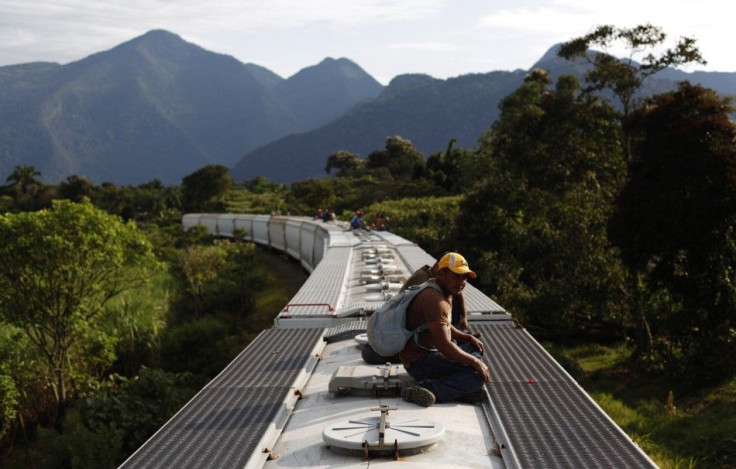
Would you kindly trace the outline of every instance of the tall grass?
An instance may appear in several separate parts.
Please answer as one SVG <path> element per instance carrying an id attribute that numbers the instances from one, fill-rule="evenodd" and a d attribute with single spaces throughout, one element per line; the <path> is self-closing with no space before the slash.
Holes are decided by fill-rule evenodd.
<path id="1" fill-rule="evenodd" d="M 160 335 L 165 326 L 170 312 L 171 300 L 175 296 L 176 282 L 168 268 L 155 273 L 150 283 L 145 287 L 125 292 L 115 299 L 108 305 L 103 326 L 110 335 L 118 338 L 117 351 L 118 358 L 117 371 L 129 376 L 134 375 L 142 365 L 151 366 L 155 364 L 155 354 L 158 348 Z"/>
<path id="2" fill-rule="evenodd" d="M 654 376 L 645 374 L 632 367 L 630 359 L 631 351 L 623 345 L 608 346 L 597 344 L 567 346 L 544 344 L 575 377 L 607 414 L 663 469 L 707 468 L 721 469 L 736 468 L 736 378 L 716 387 L 692 395 L 677 382 L 664 376 Z"/>

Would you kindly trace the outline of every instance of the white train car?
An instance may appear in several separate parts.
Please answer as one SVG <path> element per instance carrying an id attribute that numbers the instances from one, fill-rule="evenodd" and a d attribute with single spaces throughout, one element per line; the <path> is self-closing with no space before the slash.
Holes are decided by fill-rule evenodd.
<path id="1" fill-rule="evenodd" d="M 339 222 L 325 222 L 305 217 L 285 217 L 266 215 L 238 214 L 217 214 L 204 213 L 200 214 L 185 214 L 182 219 L 182 226 L 185 231 L 197 226 L 203 227 L 212 235 L 222 237 L 233 237 L 237 232 L 246 240 L 284 252 L 300 262 L 309 273 L 321 261 L 328 247 L 339 245 L 352 246 L 356 242 L 347 230 L 347 224 Z"/>

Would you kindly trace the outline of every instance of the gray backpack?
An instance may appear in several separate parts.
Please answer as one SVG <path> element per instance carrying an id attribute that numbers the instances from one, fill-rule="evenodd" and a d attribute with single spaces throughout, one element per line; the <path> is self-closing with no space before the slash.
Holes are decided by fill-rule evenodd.
<path id="1" fill-rule="evenodd" d="M 442 293 L 441 287 L 434 282 L 428 281 L 421 284 L 409 287 L 387 301 L 370 316 L 367 321 L 367 331 L 368 342 L 375 352 L 382 356 L 390 357 L 403 350 L 408 340 L 413 337 L 417 341 L 418 334 L 429 327 L 426 323 L 411 331 L 406 329 L 406 317 L 408 306 L 417 294 L 427 288 L 433 288 Z"/>

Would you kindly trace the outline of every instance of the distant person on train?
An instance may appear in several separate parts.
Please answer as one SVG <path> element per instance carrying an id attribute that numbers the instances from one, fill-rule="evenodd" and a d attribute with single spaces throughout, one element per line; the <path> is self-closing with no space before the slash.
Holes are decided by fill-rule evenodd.
<path id="1" fill-rule="evenodd" d="M 366 228 L 365 222 L 363 220 L 363 213 L 361 210 L 357 210 L 354 215 L 350 222 L 350 228 L 353 230 L 361 228 Z"/>
<path id="2" fill-rule="evenodd" d="M 374 230 L 383 231 L 388 229 L 388 219 L 382 214 L 378 214 L 371 223 L 371 229 Z"/>
<path id="3" fill-rule="evenodd" d="M 433 288 L 428 288 L 419 293 L 410 304 L 407 311 L 406 328 L 410 331 L 426 323 L 429 328 L 420 333 L 417 341 L 409 340 L 399 356 L 407 372 L 417 380 L 416 385 L 403 388 L 401 394 L 403 400 L 427 407 L 437 403 L 456 401 L 471 403 L 481 402 L 485 397 L 484 383 L 490 379 L 490 370 L 482 359 L 484 344 L 474 336 L 459 330 L 451 324 L 452 306 L 452 297 L 461 293 L 468 279 L 477 277 L 463 256 L 457 253 L 446 253 L 438 262 L 436 272 L 430 280 L 440 286 L 441 292 Z"/>

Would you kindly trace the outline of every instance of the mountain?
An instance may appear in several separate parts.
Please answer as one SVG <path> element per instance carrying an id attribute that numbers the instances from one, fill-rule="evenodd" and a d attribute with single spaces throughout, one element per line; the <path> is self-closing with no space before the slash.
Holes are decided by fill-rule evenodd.
<path id="1" fill-rule="evenodd" d="M 351 60 L 328 58 L 285 79 L 261 66 L 205 50 L 167 31 L 155 30 L 108 50 L 65 65 L 41 62 L 0 67 L 0 176 L 7 177 L 17 165 L 34 165 L 44 182 L 57 183 L 72 175 L 86 176 L 96 183 L 138 184 L 158 179 L 168 184 L 179 184 L 182 177 L 210 163 L 228 166 L 237 182 L 262 175 L 275 182 L 289 183 L 311 177 L 323 177 L 328 156 L 343 149 L 364 156 L 383 148 L 386 137 L 398 135 L 410 140 L 425 156 L 445 149 L 452 138 L 460 147 L 471 148 L 498 117 L 500 101 L 520 85 L 527 71 L 518 70 L 465 75 L 443 80 L 421 74 L 399 75 L 385 88 Z M 677 82 L 686 79 L 729 95 L 736 95 L 736 74 L 666 70 L 647 81 L 645 94 L 673 90 Z M 588 66 L 583 62 L 570 62 L 557 57 L 555 45 L 533 66 L 548 69 L 553 78 L 564 72 L 582 76 Z"/>
<path id="2" fill-rule="evenodd" d="M 394 78 L 380 96 L 358 105 L 330 124 L 308 132 L 290 135 L 263 146 L 247 154 L 231 168 L 231 175 L 238 181 L 262 175 L 274 182 L 289 183 L 311 177 L 325 177 L 325 166 L 328 156 L 340 150 L 347 150 L 365 157 L 371 152 L 382 148 L 386 137 L 399 135 L 412 141 L 416 147 L 426 155 L 445 149 L 452 138 L 457 139 L 457 146 L 473 148 L 479 136 L 498 118 L 498 101 L 516 89 L 523 79 L 526 72 L 520 70 L 513 72 L 493 72 L 485 74 L 471 74 L 445 80 L 435 79 L 425 75 L 402 75 Z"/>
<path id="3" fill-rule="evenodd" d="M 260 175 L 274 182 L 289 183 L 303 179 L 324 177 L 327 157 L 340 150 L 349 151 L 365 157 L 373 151 L 382 149 L 385 138 L 397 134 L 409 140 L 426 156 L 445 149 L 452 138 L 457 139 L 457 147 L 474 148 L 478 139 L 499 116 L 498 106 L 501 100 L 520 86 L 527 72 L 518 70 L 511 72 L 496 72 L 466 75 L 441 81 L 425 75 L 404 75 L 396 77 L 378 98 L 361 103 L 333 122 L 308 132 L 290 135 L 274 141 L 245 154 L 230 170 L 236 180 L 251 179 Z M 736 73 L 695 72 L 690 74 L 668 69 L 648 79 L 642 92 L 647 95 L 675 90 L 679 81 L 688 80 L 714 89 L 724 95 L 736 95 Z M 581 77 L 589 68 L 589 64 L 581 60 L 573 62 L 557 57 L 558 44 L 549 49 L 532 68 L 547 69 L 554 80 L 563 73 Z"/>
<path id="4" fill-rule="evenodd" d="M 326 58 L 317 65 L 303 69 L 288 79 L 277 85 L 275 91 L 286 103 L 295 115 L 296 120 L 302 122 L 318 122 L 327 123 L 332 121 L 359 102 L 365 99 L 375 97 L 385 88 L 350 60 L 343 58 L 337 60 L 330 58 Z M 310 129 L 296 129 L 301 131 Z"/>
<path id="5" fill-rule="evenodd" d="M 16 165 L 33 165 L 41 172 L 43 181 L 57 182 L 71 175 L 83 175 L 98 183 L 135 184 L 157 179 L 178 185 L 182 177 L 208 164 L 232 165 L 245 152 L 294 132 L 311 130 L 329 122 L 363 99 L 377 96 L 384 87 L 348 59 L 328 59 L 286 80 L 256 64 L 243 64 L 232 57 L 207 51 L 167 31 L 155 30 L 109 50 L 66 65 L 39 63 L 0 67 L 0 174 L 8 175 Z"/>

